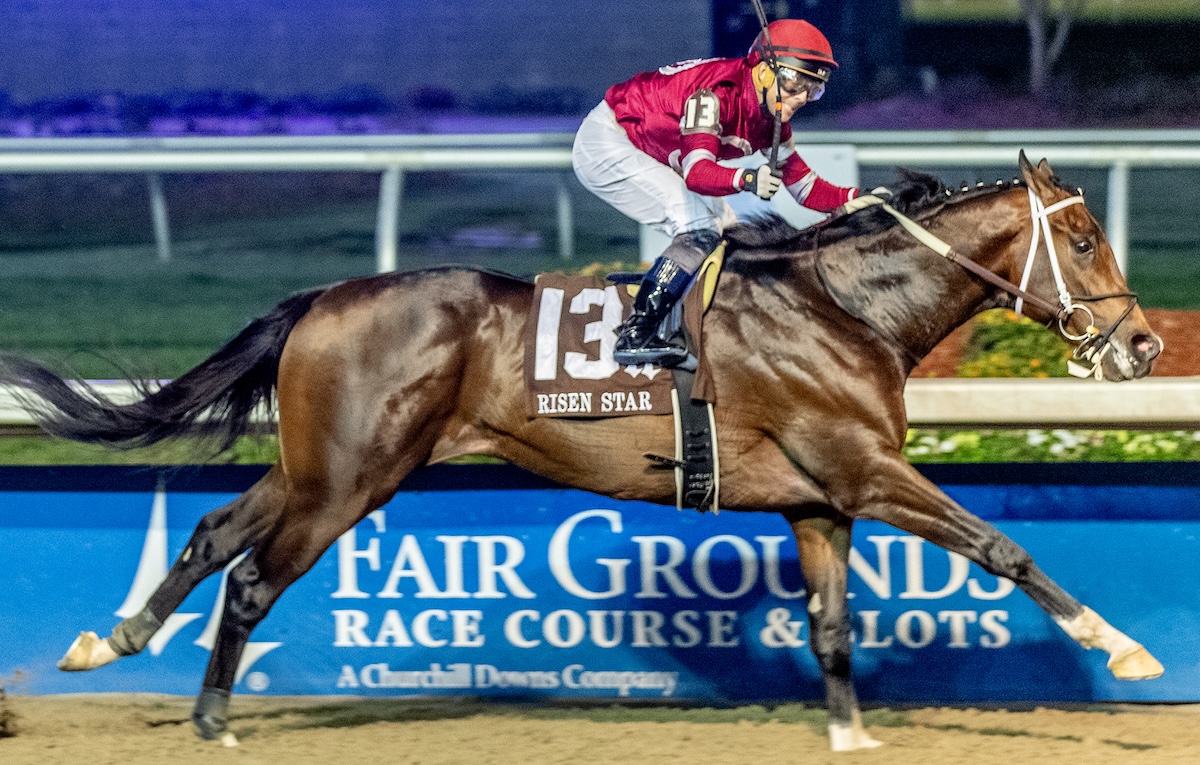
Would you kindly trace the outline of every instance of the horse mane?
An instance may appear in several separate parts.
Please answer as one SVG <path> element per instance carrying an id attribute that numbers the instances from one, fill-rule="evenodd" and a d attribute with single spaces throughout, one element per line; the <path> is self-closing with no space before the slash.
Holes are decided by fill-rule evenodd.
<path id="1" fill-rule="evenodd" d="M 895 219 L 882 210 L 868 209 L 852 215 L 846 215 L 820 222 L 804 229 L 796 229 L 777 214 L 772 213 L 753 218 L 728 229 L 725 233 L 727 241 L 727 256 L 737 251 L 751 250 L 811 248 L 819 235 L 822 245 L 852 237 L 881 232 L 897 224 Z M 917 216 L 940 208 L 946 201 L 946 188 L 936 176 L 901 169 L 899 181 L 890 187 L 894 195 L 889 204 L 908 216 Z"/>
<path id="2" fill-rule="evenodd" d="M 855 237 L 877 234 L 899 225 L 895 218 L 882 209 L 871 207 L 855 213 L 825 220 L 803 229 L 796 229 L 777 214 L 771 213 L 750 219 L 727 230 L 726 269 L 742 270 L 750 263 L 765 263 L 793 257 L 799 252 L 815 251 L 818 245 L 824 246 Z M 911 218 L 921 218 L 951 205 L 1025 185 L 1023 179 L 999 180 L 989 185 L 981 182 L 971 187 L 965 181 L 960 188 L 951 189 L 935 176 L 898 167 L 899 179 L 887 187 L 894 193 L 889 205 Z M 1082 194 L 1082 190 L 1070 186 L 1054 175 L 1051 180 L 1058 187 L 1071 193 Z"/>

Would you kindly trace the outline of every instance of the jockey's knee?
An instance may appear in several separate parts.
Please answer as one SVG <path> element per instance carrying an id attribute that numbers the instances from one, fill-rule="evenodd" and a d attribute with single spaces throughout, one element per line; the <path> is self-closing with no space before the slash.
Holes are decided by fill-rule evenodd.
<path id="1" fill-rule="evenodd" d="M 663 253 L 664 257 L 668 258 L 689 274 L 694 274 L 705 260 L 717 247 L 721 240 L 721 236 L 716 229 L 701 229 L 681 232 L 675 235 L 671 242 Z"/>

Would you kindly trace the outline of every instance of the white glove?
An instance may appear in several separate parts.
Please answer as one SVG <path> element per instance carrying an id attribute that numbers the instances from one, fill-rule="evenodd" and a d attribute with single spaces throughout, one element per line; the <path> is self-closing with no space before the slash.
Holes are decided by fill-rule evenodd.
<path id="1" fill-rule="evenodd" d="M 770 166 L 765 164 L 756 169 L 747 169 L 742 171 L 739 177 L 740 190 L 752 192 L 762 199 L 770 199 L 778 190 L 782 183 L 782 177 L 771 172 Z"/>

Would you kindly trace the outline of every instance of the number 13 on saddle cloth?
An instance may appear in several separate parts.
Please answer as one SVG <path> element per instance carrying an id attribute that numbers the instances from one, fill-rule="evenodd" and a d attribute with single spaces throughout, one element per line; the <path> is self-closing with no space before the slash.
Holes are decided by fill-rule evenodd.
<path id="1" fill-rule="evenodd" d="M 612 359 L 617 329 L 630 312 L 637 285 L 611 284 L 598 276 L 551 273 L 537 275 L 526 331 L 525 376 L 529 417 L 597 418 L 636 415 L 673 415 L 671 396 L 673 371 L 650 365 L 621 367 Z M 702 319 L 715 291 L 724 252 L 722 245 L 704 262 L 683 302 L 683 323 L 689 346 L 699 361 L 692 398 L 715 403 L 703 353 Z"/>

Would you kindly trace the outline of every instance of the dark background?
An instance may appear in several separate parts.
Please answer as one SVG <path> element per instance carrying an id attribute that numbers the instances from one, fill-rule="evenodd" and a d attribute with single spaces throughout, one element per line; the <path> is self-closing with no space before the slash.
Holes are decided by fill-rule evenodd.
<path id="1" fill-rule="evenodd" d="M 393 125 L 313 123 L 280 128 L 271 119 L 302 114 L 369 115 L 393 118 L 437 114 L 582 117 L 611 84 L 648 69 L 686 58 L 742 55 L 760 27 L 749 0 L 609 0 L 603 3 L 564 3 L 547 0 L 484 0 L 428 3 L 405 0 L 83 0 L 9 0 L 0 5 L 0 135 L 162 132 L 334 132 L 400 129 Z M 768 15 L 807 18 L 828 34 L 841 66 L 825 103 L 798 118 L 837 125 L 839 111 L 896 97 L 962 101 L 964 79 L 980 97 L 1027 95 L 1028 39 L 1023 22 L 929 23 L 907 19 L 901 0 L 767 0 Z M 1080 126 L 1198 124 L 1191 94 L 1200 89 L 1200 20 L 1163 19 L 1154 21 L 1076 24 L 1041 107 Z M 980 114 L 980 127 L 1018 126 L 1038 121 L 1038 109 L 1005 120 Z M 197 123 L 195 117 L 247 115 L 259 122 L 235 127 Z M 852 127 L 938 127 L 903 124 L 883 115 L 865 119 L 860 112 Z M 190 118 L 193 122 L 169 128 L 153 120 L 167 116 Z M 1097 101 L 1126 104 L 1086 108 Z"/>

